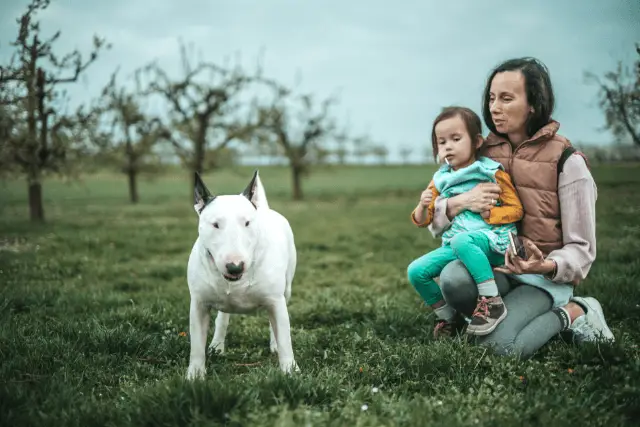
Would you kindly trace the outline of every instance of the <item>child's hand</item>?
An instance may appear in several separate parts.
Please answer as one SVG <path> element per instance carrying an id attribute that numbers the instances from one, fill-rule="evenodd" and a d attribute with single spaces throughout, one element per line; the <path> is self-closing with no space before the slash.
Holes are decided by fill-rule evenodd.
<path id="1" fill-rule="evenodd" d="M 420 198 L 420 203 L 422 207 L 427 208 L 430 204 L 432 200 L 433 196 L 433 194 L 430 188 L 428 188 L 422 192 Z"/>
<path id="2" fill-rule="evenodd" d="M 489 209 L 481 212 L 481 214 L 482 218 L 487 219 L 489 219 L 490 218 L 491 210 Z"/>

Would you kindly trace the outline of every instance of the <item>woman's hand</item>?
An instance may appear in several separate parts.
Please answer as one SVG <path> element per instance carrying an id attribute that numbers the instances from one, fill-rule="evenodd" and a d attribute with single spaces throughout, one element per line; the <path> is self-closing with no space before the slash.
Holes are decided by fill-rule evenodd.
<path id="1" fill-rule="evenodd" d="M 496 206 L 501 190 L 499 184 L 489 183 L 482 183 L 477 185 L 472 189 L 465 193 L 460 194 L 447 199 L 446 212 L 446 216 L 450 221 L 462 211 L 467 210 L 478 213 L 482 213 L 491 209 Z"/>
<path id="2" fill-rule="evenodd" d="M 465 194 L 466 198 L 465 203 L 467 209 L 477 213 L 482 213 L 491 209 L 496 205 L 501 192 L 500 186 L 498 184 L 490 183 L 481 183 L 476 186 Z"/>
<path id="3" fill-rule="evenodd" d="M 553 260 L 547 260 L 537 246 L 530 241 L 527 241 L 525 245 L 528 255 L 528 259 L 524 260 L 518 256 L 512 254 L 509 248 L 505 253 L 505 268 L 501 267 L 495 268 L 495 270 L 506 274 L 541 274 L 546 275 L 554 270 L 555 264 Z"/>

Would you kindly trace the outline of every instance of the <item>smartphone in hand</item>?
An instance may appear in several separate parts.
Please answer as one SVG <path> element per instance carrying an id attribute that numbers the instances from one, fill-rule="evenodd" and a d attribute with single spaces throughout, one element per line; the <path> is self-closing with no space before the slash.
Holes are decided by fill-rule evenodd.
<path id="1" fill-rule="evenodd" d="M 526 251 L 521 239 L 513 232 L 509 232 L 510 248 L 512 254 L 517 256 L 526 261 L 527 257 Z"/>

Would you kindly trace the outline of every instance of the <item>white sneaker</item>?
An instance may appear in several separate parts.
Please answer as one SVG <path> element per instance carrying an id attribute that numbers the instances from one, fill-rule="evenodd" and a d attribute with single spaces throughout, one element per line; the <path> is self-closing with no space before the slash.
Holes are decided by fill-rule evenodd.
<path id="1" fill-rule="evenodd" d="M 594 297 L 573 297 L 571 300 L 587 308 L 586 314 L 575 319 L 569 329 L 573 332 L 577 342 L 593 342 L 602 341 L 615 342 L 614 335 L 607 325 L 601 305 Z"/>

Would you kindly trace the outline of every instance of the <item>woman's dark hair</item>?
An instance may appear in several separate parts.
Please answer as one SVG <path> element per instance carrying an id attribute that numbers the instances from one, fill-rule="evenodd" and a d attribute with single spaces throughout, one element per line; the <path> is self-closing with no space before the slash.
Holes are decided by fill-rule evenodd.
<path id="1" fill-rule="evenodd" d="M 435 130 L 436 125 L 440 122 L 444 120 L 459 116 L 465 124 L 466 129 L 471 138 L 472 150 L 475 156 L 477 150 L 475 144 L 475 139 L 478 135 L 482 136 L 482 126 L 480 118 L 477 114 L 467 107 L 454 106 L 450 106 L 442 109 L 440 113 L 435 119 L 432 126 L 432 144 L 434 160 L 438 154 L 438 145 Z"/>
<path id="2" fill-rule="evenodd" d="M 522 57 L 508 60 L 497 66 L 491 73 L 487 81 L 483 96 L 482 113 L 484 121 L 489 130 L 495 134 L 504 136 L 497 131 L 492 119 L 489 106 L 491 84 L 496 74 L 508 71 L 519 71 L 523 74 L 525 81 L 525 88 L 528 104 L 534 109 L 527 121 L 526 130 L 529 137 L 535 134 L 537 131 L 550 122 L 555 103 L 555 99 L 552 85 L 548 69 L 542 62 L 535 58 L 529 57 Z"/>

